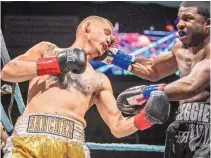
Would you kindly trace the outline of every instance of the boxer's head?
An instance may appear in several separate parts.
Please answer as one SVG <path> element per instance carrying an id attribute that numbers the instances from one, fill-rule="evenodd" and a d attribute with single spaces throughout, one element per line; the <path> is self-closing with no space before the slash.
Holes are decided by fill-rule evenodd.
<path id="1" fill-rule="evenodd" d="M 178 13 L 178 17 L 179 21 L 177 25 L 177 27 L 181 42 L 186 45 L 191 46 L 195 46 L 199 44 L 201 42 L 207 37 L 209 36 L 208 26 L 211 24 L 209 23 L 210 17 L 210 3 L 209 1 L 205 2 L 201 1 L 185 1 L 181 3 L 180 6 Z"/>
<path id="2" fill-rule="evenodd" d="M 79 24 L 79 25 L 76 32 L 76 42 L 74 43 L 79 43 L 80 47 L 92 57 L 92 58 L 100 56 L 105 52 L 108 46 L 111 42 L 111 38 L 113 38 L 113 26 L 109 20 L 108 22 L 108 20 L 98 16 L 90 16 L 86 18 Z"/>

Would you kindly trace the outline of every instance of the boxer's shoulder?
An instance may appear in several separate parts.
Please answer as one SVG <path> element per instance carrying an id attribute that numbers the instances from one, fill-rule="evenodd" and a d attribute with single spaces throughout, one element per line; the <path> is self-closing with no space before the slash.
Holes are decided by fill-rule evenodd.
<path id="1" fill-rule="evenodd" d="M 46 49 L 46 51 L 50 51 L 56 49 L 57 48 L 58 49 L 57 45 L 54 44 L 50 42 L 46 41 L 43 41 L 34 46 L 37 46 L 38 49 Z"/>
<path id="2" fill-rule="evenodd" d="M 41 42 L 38 44 L 39 48 L 37 49 L 41 49 L 44 50 L 44 55 L 43 55 L 44 57 L 51 56 L 55 56 L 57 55 L 62 51 L 68 48 L 61 48 L 56 45 L 53 43 L 45 41 L 44 41 L 42 42 Z"/>
<path id="3" fill-rule="evenodd" d="M 172 52 L 175 56 L 176 55 L 183 49 L 184 49 L 184 46 L 181 41 L 177 41 L 179 42 L 176 42 L 172 48 Z"/>
<path id="4" fill-rule="evenodd" d="M 100 72 L 96 72 L 95 78 L 96 82 L 97 86 L 98 85 L 94 92 L 93 91 L 92 96 L 90 101 L 90 105 L 97 104 L 98 101 L 102 93 L 100 92 L 104 92 L 107 91 L 112 92 L 111 84 L 107 76 L 104 74 Z"/>
<path id="5" fill-rule="evenodd" d="M 205 50 L 204 48 L 206 55 L 206 59 L 210 59 L 210 42 L 205 46 Z"/>
<path id="6" fill-rule="evenodd" d="M 111 89 L 111 83 L 109 79 L 105 74 L 101 73 L 100 76 L 102 83 L 102 88 L 105 89 Z"/>
<path id="7" fill-rule="evenodd" d="M 96 76 L 98 81 L 98 85 L 99 85 L 98 89 L 96 89 L 95 94 L 97 95 L 101 94 L 99 93 L 103 91 L 108 91 L 112 92 L 112 88 L 111 83 L 109 79 L 105 74 L 97 72 L 97 76 Z"/>
<path id="8" fill-rule="evenodd" d="M 58 47 L 54 44 L 50 42 L 45 41 L 41 41 L 43 42 L 40 42 L 31 47 L 25 54 L 22 55 L 26 55 L 35 56 L 42 57 L 49 56 L 53 56 L 55 53 L 52 54 L 52 52 L 56 49 L 58 49 Z"/>
<path id="9" fill-rule="evenodd" d="M 47 46 L 57 46 L 55 44 L 48 41 L 42 41 L 37 44 L 42 47 Z"/>

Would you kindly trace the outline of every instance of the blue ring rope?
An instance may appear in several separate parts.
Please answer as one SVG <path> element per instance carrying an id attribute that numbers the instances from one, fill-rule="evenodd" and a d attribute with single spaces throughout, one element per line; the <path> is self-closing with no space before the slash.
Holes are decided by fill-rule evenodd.
<path id="1" fill-rule="evenodd" d="M 152 145 L 142 144 L 130 144 L 116 143 L 112 143 L 108 144 L 106 143 L 100 144 L 102 143 L 87 142 L 86 144 L 90 150 L 100 150 L 117 151 L 139 151 L 156 152 L 164 152 L 165 146 Z"/>

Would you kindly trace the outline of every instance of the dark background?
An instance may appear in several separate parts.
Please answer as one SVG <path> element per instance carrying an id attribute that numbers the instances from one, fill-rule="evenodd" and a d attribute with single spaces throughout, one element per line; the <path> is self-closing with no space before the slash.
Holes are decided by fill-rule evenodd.
<path id="1" fill-rule="evenodd" d="M 104 17 L 110 20 L 114 24 L 119 21 L 120 27 L 119 32 L 136 32 L 141 33 L 145 30 L 149 29 L 150 26 L 154 26 L 155 30 L 164 31 L 166 24 L 166 20 L 174 21 L 177 16 L 177 1 L 175 7 L 168 7 L 172 2 L 162 2 L 166 5 L 153 4 L 151 3 L 125 2 L 1 2 L 1 9 L 2 16 L 1 21 L 1 26 L 2 30 L 9 54 L 12 59 L 21 54 L 38 42 L 46 40 L 54 43 L 61 47 L 67 47 L 75 40 L 75 31 L 78 24 L 86 17 L 90 15 L 96 15 Z M 170 117 L 164 125 L 156 125 L 145 131 L 139 131 L 132 135 L 121 139 L 117 139 L 111 135 L 109 130 L 99 115 L 96 108 L 92 107 L 86 115 L 87 124 L 87 128 L 85 129 L 87 142 L 108 143 L 120 143 L 143 144 L 165 145 L 165 133 L 168 126 L 174 118 L 178 103 L 176 102 L 171 102 L 172 107 Z M 125 76 L 111 75 L 108 76 L 111 81 L 113 88 L 115 97 L 122 91 L 132 86 L 143 84 L 153 84 L 150 82 L 131 75 Z M 148 158 L 152 157 L 161 158 L 163 153 L 150 152 L 108 151 L 91 151 L 93 158 L 97 157 L 106 158 L 108 157 L 113 158 L 134 158 L 139 157 Z M 19 83 L 25 104 L 26 102 L 28 82 Z M 14 124 L 20 114 L 16 105 L 15 105 L 12 112 L 13 122 Z M 159 83 L 168 83 L 176 80 L 179 76 L 173 75 L 158 82 Z M 10 99 L 10 95 L 3 96 L 1 101 L 6 110 Z M 2 85 L 6 83 L 2 81 Z"/>

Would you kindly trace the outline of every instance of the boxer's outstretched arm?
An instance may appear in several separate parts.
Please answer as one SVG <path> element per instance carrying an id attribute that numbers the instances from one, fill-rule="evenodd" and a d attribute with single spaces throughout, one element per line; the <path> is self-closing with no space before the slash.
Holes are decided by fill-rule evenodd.
<path id="1" fill-rule="evenodd" d="M 210 85 L 210 59 L 206 59 L 196 64 L 189 75 L 182 78 L 176 81 L 165 86 L 164 91 L 166 93 L 170 100 L 178 100 L 187 99 L 191 97 L 195 96 L 204 90 L 204 89 L 209 87 Z"/>
<path id="2" fill-rule="evenodd" d="M 116 99 L 114 98 L 112 89 L 111 84 L 108 78 L 106 76 L 103 88 L 97 95 L 95 103 L 100 114 L 102 118 L 108 126 L 110 128 L 111 132 L 114 136 L 118 138 L 127 136 L 132 134 L 138 130 L 135 126 L 134 123 L 134 117 L 123 117 L 119 109 L 117 108 Z"/>
<path id="3" fill-rule="evenodd" d="M 12 60 L 4 66 L 1 72 L 1 79 L 5 81 L 12 82 L 21 82 L 25 81 L 30 80 L 36 76 L 37 76 L 37 71 L 36 60 L 41 57 L 43 57 L 44 53 L 48 51 L 52 51 L 57 46 L 49 42 L 40 42 L 31 48 L 25 53 L 19 56 Z"/>
<path id="4" fill-rule="evenodd" d="M 155 82 L 176 72 L 178 68 L 177 65 L 176 59 L 173 52 L 173 51 L 179 46 L 175 45 L 171 52 L 167 52 L 157 56 L 155 59 L 139 58 L 136 59 L 134 64 L 132 64 L 132 72 L 139 77 L 150 81 Z"/>

